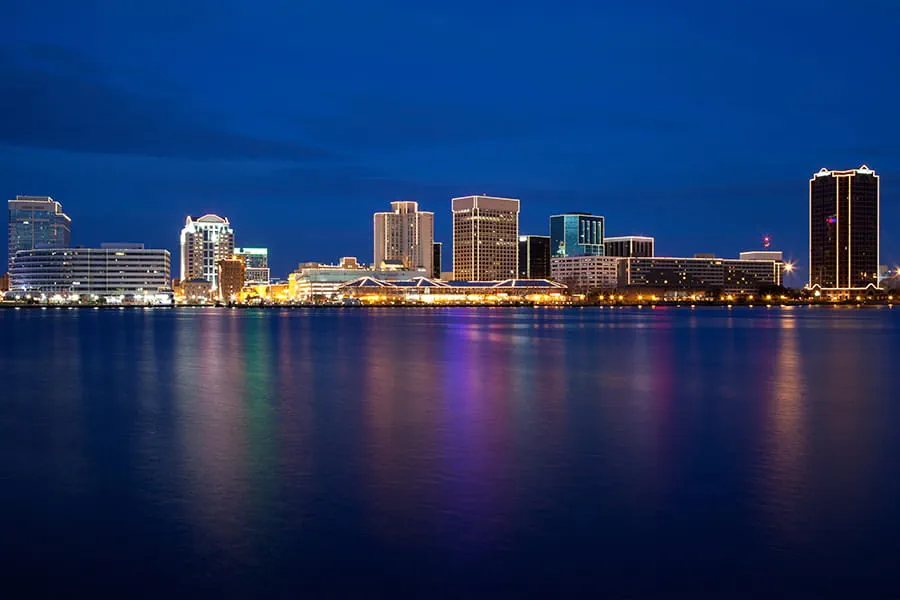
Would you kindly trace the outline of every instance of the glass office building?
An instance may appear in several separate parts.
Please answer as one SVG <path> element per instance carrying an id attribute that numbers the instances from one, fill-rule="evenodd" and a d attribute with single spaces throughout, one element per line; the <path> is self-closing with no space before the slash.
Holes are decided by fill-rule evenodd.
<path id="1" fill-rule="evenodd" d="M 519 267 L 518 278 L 523 279 L 549 279 L 551 274 L 550 263 L 550 240 L 549 236 L 526 235 L 519 238 Z"/>
<path id="2" fill-rule="evenodd" d="M 71 230 L 71 220 L 62 210 L 61 204 L 47 196 L 20 196 L 8 201 L 8 265 L 11 271 L 13 259 L 18 251 L 39 248 L 66 248 L 70 246 Z"/>
<path id="3" fill-rule="evenodd" d="M 267 248 L 235 248 L 234 255 L 244 262 L 245 269 L 244 274 L 244 281 L 248 284 L 268 284 L 270 280 L 270 269 L 268 263 L 268 252 Z"/>
<path id="4" fill-rule="evenodd" d="M 566 214 L 555 215 L 550 218 L 551 255 L 556 257 L 593 255 L 598 256 L 604 255 L 604 217 L 585 213 L 570 213 Z"/>
<path id="5" fill-rule="evenodd" d="M 654 246 L 655 244 L 654 238 L 643 236 L 622 236 L 618 237 L 608 237 L 604 239 L 605 256 L 626 257 L 651 257 L 655 256 Z"/>
<path id="6" fill-rule="evenodd" d="M 436 278 L 440 278 L 442 270 L 442 242 L 433 242 L 433 258 L 432 277 Z"/>

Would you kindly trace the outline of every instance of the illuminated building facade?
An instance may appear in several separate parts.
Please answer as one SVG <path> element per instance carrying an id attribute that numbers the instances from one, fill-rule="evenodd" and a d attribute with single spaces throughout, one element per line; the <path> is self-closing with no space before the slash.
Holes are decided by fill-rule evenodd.
<path id="1" fill-rule="evenodd" d="M 434 214 L 430 212 L 418 211 L 418 202 L 400 201 L 391 203 L 392 212 L 374 213 L 374 257 L 373 264 L 377 266 L 387 261 L 400 261 L 406 269 L 424 268 L 431 277 L 434 260 Z"/>
<path id="2" fill-rule="evenodd" d="M 639 236 L 620 236 L 616 237 L 608 237 L 604 239 L 605 256 L 624 257 L 653 257 L 655 254 L 655 241 L 653 237 Z"/>
<path id="3" fill-rule="evenodd" d="M 409 279 L 389 281 L 371 276 L 365 276 L 341 285 L 337 294 L 343 298 L 351 298 L 372 303 L 395 301 L 435 304 L 448 303 L 529 301 L 550 303 L 563 301 L 567 290 L 566 286 L 556 282 L 545 280 L 510 279 L 502 281 L 443 281 L 421 277 Z"/>
<path id="4" fill-rule="evenodd" d="M 228 220 L 210 213 L 196 220 L 188 216 L 180 237 L 181 267 L 180 278 L 184 281 L 203 279 L 209 282 L 211 291 L 216 291 L 218 287 L 218 278 L 217 263 L 222 260 L 231 259 L 234 254 L 234 233 Z"/>
<path id="5" fill-rule="evenodd" d="M 463 280 L 493 281 L 514 278 L 518 271 L 518 240 L 519 200 L 486 196 L 466 196 L 452 199 L 453 229 L 453 272 L 455 278 Z"/>
<path id="6" fill-rule="evenodd" d="M 605 289 L 615 289 L 618 285 L 618 272 L 619 258 L 603 256 L 577 256 L 573 257 L 551 257 L 551 279 L 563 283 L 573 290 L 584 292 Z"/>
<path id="7" fill-rule="evenodd" d="M 567 256 L 604 255 L 604 217 L 585 213 L 568 213 L 550 217 L 551 256 Z"/>
<path id="8" fill-rule="evenodd" d="M 412 270 L 405 269 L 381 270 L 369 270 L 358 265 L 354 259 L 350 260 L 345 258 L 340 265 L 328 265 L 312 262 L 300 264 L 298 270 L 290 274 L 288 280 L 288 296 L 291 300 L 301 302 L 311 302 L 335 299 L 340 287 L 348 282 L 364 276 L 374 277 L 383 280 L 401 280 L 422 277 L 427 273 L 426 269 Z"/>
<path id="9" fill-rule="evenodd" d="M 17 251 L 48 248 L 66 248 L 70 247 L 71 229 L 71 220 L 62 210 L 61 204 L 47 196 L 20 196 L 8 201 L 8 265 L 11 269 L 13 259 Z"/>
<path id="10" fill-rule="evenodd" d="M 754 292 L 764 288 L 782 286 L 784 265 L 781 261 L 767 260 L 745 260 L 714 258 L 619 258 L 619 287 L 643 287 L 670 290 L 688 290 L 703 291 L 712 290 L 735 293 Z"/>
<path id="11" fill-rule="evenodd" d="M 17 296 L 44 294 L 48 296 L 122 296 L 127 298 L 152 297 L 169 292 L 170 264 L 170 253 L 165 249 L 145 249 L 142 244 L 104 244 L 99 248 L 38 249 L 19 251 L 10 274 L 10 291 Z"/>
<path id="12" fill-rule="evenodd" d="M 231 302 L 236 300 L 239 293 L 244 286 L 245 282 L 245 261 L 239 258 L 221 260 L 217 264 L 218 299 L 223 302 Z"/>
<path id="13" fill-rule="evenodd" d="M 182 300 L 188 303 L 204 303 L 214 301 L 215 299 L 213 292 L 209 285 L 208 281 L 204 279 L 195 279 L 181 282 Z"/>
<path id="14" fill-rule="evenodd" d="M 858 170 L 832 171 L 823 168 L 810 179 L 810 259 L 809 286 L 829 290 L 843 290 L 860 289 L 878 286 L 879 250 L 880 189 L 879 176 L 864 164 Z"/>
<path id="15" fill-rule="evenodd" d="M 519 262 L 518 277 L 522 279 L 547 279 L 551 278 L 550 259 L 550 236 L 525 235 L 519 237 L 519 243 L 518 258 Z"/>
<path id="16" fill-rule="evenodd" d="M 6 273 L 0 277 L 0 292 L 5 292 L 9 290 L 9 275 L 10 274 Z"/>
<path id="17" fill-rule="evenodd" d="M 267 248 L 236 248 L 234 251 L 234 256 L 244 261 L 245 269 L 245 283 L 250 284 L 268 284 L 271 276 L 268 261 L 268 252 Z"/>

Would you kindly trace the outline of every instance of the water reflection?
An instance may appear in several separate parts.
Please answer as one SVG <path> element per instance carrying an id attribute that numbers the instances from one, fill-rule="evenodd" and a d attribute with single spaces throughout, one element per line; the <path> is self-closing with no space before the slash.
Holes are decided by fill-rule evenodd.
<path id="1" fill-rule="evenodd" d="M 867 582 L 900 551 L 896 538 L 878 535 L 898 520 L 897 443 L 892 361 L 899 351 L 897 312 L 685 309 L 487 310 L 473 309 L 224 311 L 220 310 L 23 312 L 13 320 L 0 313 L 0 333 L 17 343 L 0 347 L 8 388 L 0 403 L 0 499 L 19 510 L 32 504 L 70 512 L 39 524 L 9 513 L 0 522 L 11 545 L 31 551 L 37 566 L 49 564 L 41 543 L 70 528 L 69 547 L 84 549 L 85 539 L 102 539 L 91 556 L 144 563 L 148 582 L 186 570 L 216 582 L 291 580 L 279 595 L 294 593 L 309 581 L 375 580 L 415 576 L 453 586 L 441 568 L 448 566 L 491 583 L 536 583 L 545 596 L 563 581 L 603 580 L 614 593 L 644 584 L 683 576 L 698 564 L 713 565 L 722 578 L 745 583 L 759 580 L 749 567 L 784 577 L 845 569 Z"/>
<path id="2" fill-rule="evenodd" d="M 799 345 L 796 319 L 792 316 L 784 316 L 779 321 L 778 335 L 775 346 L 772 350 L 775 358 L 774 368 L 771 378 L 771 398 L 767 405 L 766 431 L 761 459 L 765 484 L 763 508 L 778 531 L 783 543 L 797 543 L 798 526 L 803 520 L 802 512 L 810 483 L 807 479 L 808 470 L 806 409 L 807 393 L 804 370 Z"/>
<path id="3" fill-rule="evenodd" d="M 225 316 L 200 313 L 178 319 L 175 340 L 175 372 L 181 463 L 187 508 L 192 513 L 191 521 L 200 525 L 221 545 L 237 548 L 244 532 L 248 489 L 248 477 L 246 471 L 247 439 L 244 400 L 245 375 L 244 346 L 240 334 L 242 320 L 229 314 Z"/>

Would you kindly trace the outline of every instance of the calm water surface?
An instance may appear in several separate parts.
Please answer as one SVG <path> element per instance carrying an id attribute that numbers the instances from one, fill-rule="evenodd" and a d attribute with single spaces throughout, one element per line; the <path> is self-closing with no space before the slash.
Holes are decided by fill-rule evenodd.
<path id="1" fill-rule="evenodd" d="M 34 594 L 96 591 L 125 597 L 174 595 L 263 597 L 414 596 L 665 597 L 900 597 L 900 371 L 900 310 L 807 308 L 667 309 L 201 310 L 0 310 L 0 569 L 8 585 L 28 584 Z"/>

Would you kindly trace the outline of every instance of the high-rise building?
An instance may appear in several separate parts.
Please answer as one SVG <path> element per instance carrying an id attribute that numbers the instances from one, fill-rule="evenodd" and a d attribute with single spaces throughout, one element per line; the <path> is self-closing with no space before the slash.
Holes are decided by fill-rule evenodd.
<path id="1" fill-rule="evenodd" d="M 244 286 L 245 276 L 245 263 L 243 259 L 236 257 L 231 259 L 220 260 L 217 264 L 218 296 L 219 300 L 223 302 L 232 302 Z"/>
<path id="2" fill-rule="evenodd" d="M 8 200 L 8 265 L 10 269 L 16 252 L 22 250 L 30 250 L 38 248 L 66 248 L 70 246 L 71 220 L 62 210 L 61 204 L 47 196 L 26 196 L 18 195 L 15 200 Z"/>
<path id="3" fill-rule="evenodd" d="M 864 164 L 857 170 L 833 171 L 823 168 L 810 179 L 810 259 L 809 286 L 837 290 L 859 289 L 878 285 L 880 194 L 879 176 Z"/>
<path id="4" fill-rule="evenodd" d="M 452 199 L 453 225 L 453 268 L 454 278 L 460 280 L 479 281 L 502 280 L 515 278 L 518 271 L 518 232 L 519 200 L 485 196 L 469 196 Z"/>
<path id="5" fill-rule="evenodd" d="M 400 261 L 405 269 L 425 268 L 430 278 L 432 273 L 433 263 L 434 214 L 432 212 L 418 211 L 418 202 L 406 201 L 391 202 L 392 212 L 374 213 L 374 256 L 373 265 L 377 270 L 383 262 Z"/>
<path id="6" fill-rule="evenodd" d="M 616 237 L 608 237 L 604 239 L 605 256 L 624 257 L 653 257 L 655 250 L 654 248 L 655 242 L 653 237 L 637 236 L 620 236 Z"/>
<path id="7" fill-rule="evenodd" d="M 604 255 L 604 217 L 585 213 L 576 213 L 578 212 L 551 216 L 550 221 L 551 252 L 552 256 L 567 256 Z"/>
<path id="8" fill-rule="evenodd" d="M 196 220 L 188 216 L 180 237 L 181 257 L 181 281 L 204 279 L 210 283 L 210 288 L 214 290 L 218 289 L 218 280 L 217 265 L 218 261 L 232 258 L 234 251 L 234 233 L 227 218 L 223 218 L 212 214 L 208 214 Z"/>
<path id="9" fill-rule="evenodd" d="M 436 278 L 440 278 L 442 270 L 442 242 L 433 242 L 433 260 L 432 277 Z"/>
<path id="10" fill-rule="evenodd" d="M 549 279 L 551 275 L 550 262 L 550 236 L 524 235 L 519 237 L 518 262 L 518 277 L 524 279 Z"/>
<path id="11" fill-rule="evenodd" d="M 268 284 L 271 276 L 268 264 L 268 252 L 267 248 L 235 248 L 234 255 L 244 261 L 245 269 L 245 283 L 250 284 Z"/>

